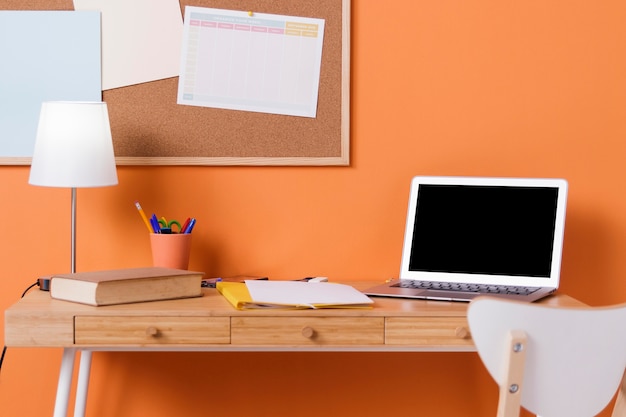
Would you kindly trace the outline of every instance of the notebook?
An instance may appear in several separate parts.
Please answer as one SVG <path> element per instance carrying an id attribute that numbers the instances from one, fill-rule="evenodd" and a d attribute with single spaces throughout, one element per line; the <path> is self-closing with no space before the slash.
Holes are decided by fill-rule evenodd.
<path id="1" fill-rule="evenodd" d="M 412 179 L 399 278 L 363 291 L 366 295 L 457 301 L 469 301 L 479 295 L 487 294 L 510 299 L 535 301 L 556 291 L 559 285 L 568 183 L 563 179 L 498 178 L 472 177 L 437 177 L 419 176 Z"/>

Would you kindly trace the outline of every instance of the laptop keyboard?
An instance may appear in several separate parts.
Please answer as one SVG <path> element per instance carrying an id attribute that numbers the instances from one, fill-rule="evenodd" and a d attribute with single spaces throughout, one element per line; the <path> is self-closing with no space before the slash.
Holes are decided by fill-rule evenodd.
<path id="1" fill-rule="evenodd" d="M 538 290 L 538 288 L 532 287 L 521 287 L 515 286 L 493 285 L 473 284 L 459 283 L 453 283 L 430 281 L 421 281 L 403 280 L 398 283 L 393 285 L 395 287 L 419 289 L 439 290 L 480 293 L 503 294 L 511 294 L 528 295 Z"/>

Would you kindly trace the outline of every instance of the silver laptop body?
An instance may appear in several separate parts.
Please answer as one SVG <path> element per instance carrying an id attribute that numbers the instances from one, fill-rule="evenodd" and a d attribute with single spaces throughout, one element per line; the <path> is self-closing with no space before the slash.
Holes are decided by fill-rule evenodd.
<path id="1" fill-rule="evenodd" d="M 567 181 L 562 179 L 463 177 L 445 177 L 419 176 L 412 179 L 399 278 L 363 291 L 366 295 L 456 301 L 469 301 L 477 296 L 486 294 L 518 300 L 534 301 L 553 293 L 559 285 L 567 196 Z"/>

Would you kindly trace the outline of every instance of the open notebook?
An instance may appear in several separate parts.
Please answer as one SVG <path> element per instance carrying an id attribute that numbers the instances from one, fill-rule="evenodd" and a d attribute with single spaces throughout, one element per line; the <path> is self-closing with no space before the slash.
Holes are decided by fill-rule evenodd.
<path id="1" fill-rule="evenodd" d="M 235 282 L 216 282 L 216 288 L 234 307 L 240 310 L 278 308 L 307 309 L 336 308 L 372 308 L 373 301 L 361 292 L 349 285 L 333 283 L 316 283 L 297 281 L 247 280 L 243 283 Z"/>
<path id="2" fill-rule="evenodd" d="M 365 290 L 366 295 L 462 301 L 468 301 L 481 294 L 486 294 L 521 300 L 534 301 L 556 291 L 559 284 L 567 195 L 567 182 L 562 179 L 491 178 L 471 177 L 435 177 L 419 176 L 412 179 L 399 279 Z"/>

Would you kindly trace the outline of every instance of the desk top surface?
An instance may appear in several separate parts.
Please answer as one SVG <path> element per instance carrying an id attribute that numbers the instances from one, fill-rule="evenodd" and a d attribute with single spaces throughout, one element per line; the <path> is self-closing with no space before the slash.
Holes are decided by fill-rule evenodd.
<path id="1" fill-rule="evenodd" d="M 29 314 L 34 317 L 41 314 L 50 315 L 94 315 L 98 316 L 119 315 L 152 315 L 156 316 L 177 314 L 207 316 L 246 316 L 251 315 L 268 316 L 301 316 L 314 315 L 333 316 L 418 317 L 439 316 L 462 317 L 466 316 L 468 303 L 443 301 L 380 297 L 370 297 L 374 300 L 373 309 L 322 309 L 316 310 L 264 309 L 240 311 L 231 306 L 225 298 L 214 289 L 204 287 L 202 297 L 94 307 L 77 303 L 52 299 L 47 291 L 32 291 L 6 310 L 5 316 Z M 538 302 L 544 305 L 567 307 L 584 306 L 581 302 L 564 294 L 557 293 Z M 343 282 L 360 290 L 370 287 L 376 283 L 368 282 Z"/>

